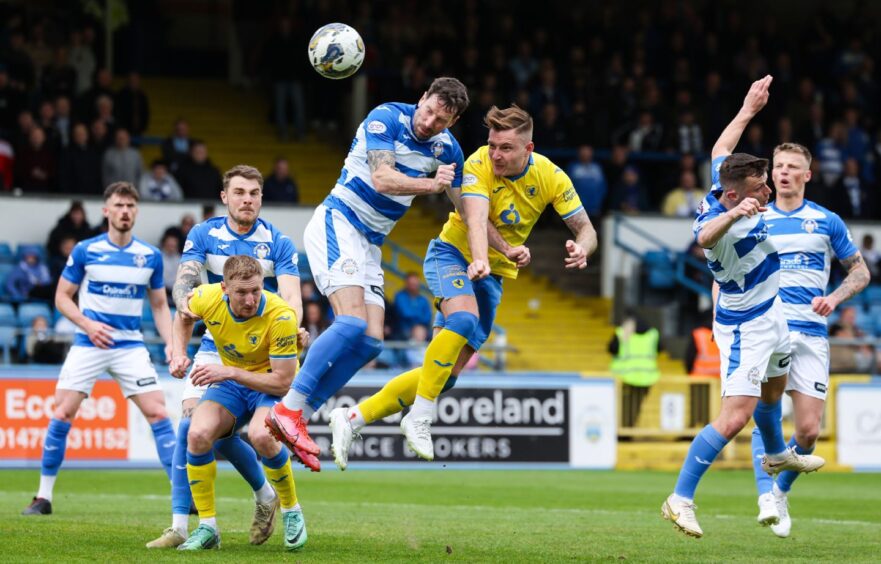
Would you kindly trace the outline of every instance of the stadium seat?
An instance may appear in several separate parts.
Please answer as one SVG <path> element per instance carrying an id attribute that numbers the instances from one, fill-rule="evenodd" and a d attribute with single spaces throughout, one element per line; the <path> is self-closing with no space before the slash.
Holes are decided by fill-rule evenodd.
<path id="1" fill-rule="evenodd" d="M 872 284 L 867 287 L 862 294 L 862 296 L 867 303 L 871 305 L 881 304 L 881 285 L 876 284 Z"/>
<path id="2" fill-rule="evenodd" d="M 10 244 L 6 242 L 0 242 L 0 264 L 15 264 L 15 256 L 13 252 Z"/>
<path id="3" fill-rule="evenodd" d="M 0 326 L 0 348 L 2 348 L 2 356 L 4 364 L 11 364 L 11 351 L 15 348 L 17 339 L 15 327 L 4 326 Z"/>
<path id="4" fill-rule="evenodd" d="M 674 288 L 675 284 L 675 270 L 673 261 L 667 252 L 661 251 L 649 251 L 643 255 L 643 264 L 647 274 L 648 288 L 663 290 Z"/>
<path id="5" fill-rule="evenodd" d="M 0 297 L 1 297 L 6 295 L 6 280 L 9 274 L 16 266 L 15 264 L 7 263 L 0 263 Z"/>
<path id="6" fill-rule="evenodd" d="M 306 253 L 298 253 L 298 267 L 300 274 L 301 280 L 312 280 L 313 278 Z"/>
<path id="7" fill-rule="evenodd" d="M 29 327 L 33 319 L 42 315 L 49 321 L 52 319 L 52 312 L 48 304 L 41 302 L 28 302 L 20 304 L 18 314 L 19 327 Z"/>
<path id="8" fill-rule="evenodd" d="M 16 313 L 12 305 L 4 303 L 0 303 L 0 326 L 4 326 L 17 327 L 17 318 Z"/>
<path id="9" fill-rule="evenodd" d="M 16 255 L 16 261 L 20 261 L 23 257 L 25 253 L 29 251 L 34 252 L 40 257 L 41 262 L 46 263 L 47 261 L 48 254 L 44 245 L 37 243 L 20 243 L 17 248 Z"/>

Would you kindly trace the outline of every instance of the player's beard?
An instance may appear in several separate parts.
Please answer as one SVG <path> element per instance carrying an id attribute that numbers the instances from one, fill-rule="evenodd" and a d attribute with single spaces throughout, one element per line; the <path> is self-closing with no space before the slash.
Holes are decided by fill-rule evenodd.
<path id="1" fill-rule="evenodd" d="M 132 230 L 134 222 L 131 218 L 127 223 L 122 220 L 115 222 L 111 222 L 112 227 L 117 231 L 122 233 L 126 233 Z"/>
<path id="2" fill-rule="evenodd" d="M 253 218 L 251 219 L 242 217 L 240 214 L 233 213 L 230 209 L 229 215 L 233 222 L 238 226 L 244 230 L 250 230 L 256 222 L 258 215 L 256 211 L 253 212 Z"/>

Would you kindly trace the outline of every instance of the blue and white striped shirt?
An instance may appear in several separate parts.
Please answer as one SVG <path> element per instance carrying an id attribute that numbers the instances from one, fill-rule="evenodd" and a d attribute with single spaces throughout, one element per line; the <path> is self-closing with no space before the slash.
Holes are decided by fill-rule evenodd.
<path id="1" fill-rule="evenodd" d="M 384 239 L 409 208 L 414 196 L 388 195 L 379 193 L 374 187 L 367 158 L 368 150 L 386 150 L 395 152 L 395 170 L 413 178 L 423 178 L 431 176 L 441 164 L 456 164 L 455 177 L 451 187 L 461 188 L 464 158 L 461 148 L 448 129 L 424 141 L 417 139 L 412 129 L 412 122 L 417 106 L 398 103 L 385 103 L 372 110 L 359 126 L 337 183 L 323 203 L 326 207 L 340 211 L 354 227 L 373 244 L 381 245 Z"/>
<path id="2" fill-rule="evenodd" d="M 229 228 L 226 216 L 212 218 L 194 226 L 188 235 L 180 262 L 196 261 L 202 264 L 208 283 L 216 283 L 223 280 L 223 267 L 229 256 L 246 255 L 254 257 L 261 263 L 264 273 L 264 289 L 277 294 L 278 288 L 277 276 L 284 275 L 299 276 L 297 251 L 292 241 L 266 220 L 258 218 L 251 230 L 244 234 L 238 234 Z M 207 352 L 216 352 L 216 347 L 209 330 L 203 336 L 201 350 Z"/>
<path id="3" fill-rule="evenodd" d="M 746 217 L 737 220 L 712 249 L 704 249 L 708 265 L 721 291 L 716 308 L 716 322 L 728 325 L 740 324 L 761 316 L 771 308 L 778 293 L 780 262 L 776 248 L 770 238 L 768 226 L 762 214 Z M 719 181 L 719 167 L 726 157 L 719 157 L 712 162 L 712 177 L 713 187 L 710 194 L 703 200 L 693 227 L 695 239 L 705 224 L 728 211 L 715 196 L 721 188 Z"/>
<path id="4" fill-rule="evenodd" d="M 143 346 L 143 336 L 140 329 L 143 312 L 143 302 L 149 290 L 164 288 L 162 258 L 158 249 L 136 238 L 123 248 L 112 243 L 106 233 L 77 243 L 61 275 L 68 281 L 79 286 L 78 298 L 80 310 L 87 318 L 112 326 L 112 349 L 129 348 Z M 73 345 L 94 347 L 85 332 L 77 328 Z"/>
<path id="5" fill-rule="evenodd" d="M 772 203 L 764 215 L 768 225 L 770 235 L 779 253 L 780 259 L 780 296 L 783 303 L 783 310 L 790 330 L 821 337 L 828 336 L 826 318 L 813 312 L 811 304 L 814 298 L 824 296 L 829 282 L 832 255 L 840 259 L 847 259 L 858 252 L 844 223 L 838 215 L 815 203 L 806 200 L 800 208 L 790 212 L 781 211 Z"/>

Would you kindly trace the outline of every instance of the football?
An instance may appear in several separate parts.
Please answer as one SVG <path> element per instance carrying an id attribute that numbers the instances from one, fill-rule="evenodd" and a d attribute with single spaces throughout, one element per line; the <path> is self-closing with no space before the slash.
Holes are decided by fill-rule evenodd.
<path id="1" fill-rule="evenodd" d="M 322 27 L 315 32 L 308 45 L 308 54 L 309 60 L 315 70 L 324 77 L 332 79 L 342 79 L 353 75 L 363 63 L 365 54 L 365 47 L 362 39 L 355 29 L 345 24 L 339 23 L 331 23 Z"/>

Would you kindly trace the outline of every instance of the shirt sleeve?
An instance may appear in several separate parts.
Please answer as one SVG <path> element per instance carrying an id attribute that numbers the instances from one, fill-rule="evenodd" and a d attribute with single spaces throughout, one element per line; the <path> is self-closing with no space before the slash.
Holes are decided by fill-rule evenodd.
<path id="1" fill-rule="evenodd" d="M 158 250 L 151 255 L 153 272 L 150 278 L 150 289 L 162 289 L 165 287 L 164 280 L 164 267 L 161 255 Z"/>
<path id="2" fill-rule="evenodd" d="M 711 191 L 721 190 L 720 175 L 720 168 L 722 164 L 728 155 L 722 155 L 712 160 L 711 167 Z"/>
<path id="3" fill-rule="evenodd" d="M 298 321 L 295 313 L 291 308 L 286 307 L 278 309 L 274 316 L 270 326 L 270 344 L 269 355 L 271 359 L 292 359 L 297 358 L 298 352 L 297 347 Z"/>
<path id="4" fill-rule="evenodd" d="M 463 184 L 464 155 L 458 143 L 454 141 L 454 149 L 453 156 L 451 163 L 456 165 L 454 173 L 454 178 L 451 187 L 455 189 L 461 188 Z"/>
<path id="5" fill-rule="evenodd" d="M 583 206 L 570 178 L 560 167 L 554 167 L 553 174 L 554 197 L 553 202 L 553 207 L 563 220 L 567 219 L 583 209 Z"/>
<path id="6" fill-rule="evenodd" d="M 190 231 L 184 246 L 180 262 L 196 261 L 203 265 L 206 260 L 207 244 L 206 225 L 201 223 L 194 226 Z"/>
<path id="7" fill-rule="evenodd" d="M 66 265 L 62 273 L 62 277 L 71 282 L 78 285 L 82 283 L 85 275 L 85 267 L 87 251 L 84 243 L 78 243 L 73 250 L 68 258 Z"/>
<path id="8" fill-rule="evenodd" d="M 188 305 L 190 311 L 200 317 L 204 317 L 210 309 L 211 300 L 217 299 L 217 290 L 220 284 L 204 284 L 195 288 L 193 295 L 189 300 Z"/>
<path id="9" fill-rule="evenodd" d="M 395 141 L 398 127 L 399 127 L 397 119 L 399 112 L 391 106 L 381 105 L 370 112 L 365 120 L 364 128 L 365 132 L 366 151 L 379 150 L 395 151 Z"/>
<path id="10" fill-rule="evenodd" d="M 464 163 L 461 185 L 461 197 L 481 197 L 487 200 L 490 200 L 490 187 L 482 160 L 475 154 L 468 161 Z"/>
<path id="11" fill-rule="evenodd" d="M 280 234 L 274 247 L 275 256 L 273 258 L 275 266 L 275 276 L 285 275 L 300 276 L 298 265 L 298 255 L 295 246 L 290 238 Z"/>
<path id="12" fill-rule="evenodd" d="M 830 242 L 836 257 L 840 260 L 846 259 L 851 257 L 859 251 L 853 243 L 852 235 L 842 220 L 839 215 L 832 215 L 830 223 Z"/>

